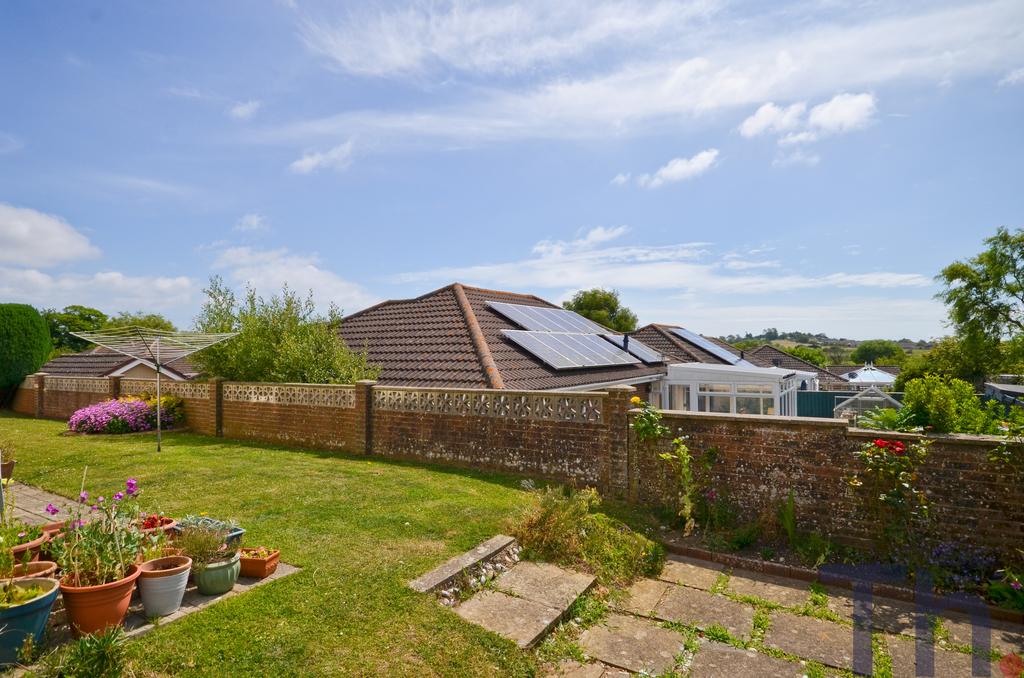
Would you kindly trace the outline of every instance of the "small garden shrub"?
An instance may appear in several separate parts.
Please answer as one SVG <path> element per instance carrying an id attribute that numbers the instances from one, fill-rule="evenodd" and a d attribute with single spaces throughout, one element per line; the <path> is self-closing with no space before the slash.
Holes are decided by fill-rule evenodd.
<path id="1" fill-rule="evenodd" d="M 995 574 L 999 563 L 998 559 L 990 550 L 959 541 L 941 543 L 932 549 L 927 567 L 936 588 L 941 591 L 950 592 L 962 591 L 973 592 L 980 590 Z"/>
<path id="2" fill-rule="evenodd" d="M 619 520 L 594 511 L 600 504 L 600 496 L 593 489 L 577 490 L 570 488 L 545 488 L 529 508 L 510 525 L 510 533 L 519 540 L 525 558 L 548 561 L 589 571 L 603 584 L 626 583 L 639 577 L 656 575 L 661 570 L 665 558 L 663 547 L 631 529 Z"/>
<path id="3" fill-rule="evenodd" d="M 127 643 L 124 631 L 121 627 L 112 627 L 108 632 L 85 636 L 46 655 L 40 663 L 41 669 L 39 674 L 48 678 L 119 678 L 125 674 L 127 659 Z"/>
<path id="4" fill-rule="evenodd" d="M 69 430 L 81 433 L 98 433 L 115 434 L 153 430 L 156 426 L 156 401 L 155 397 L 148 401 L 140 398 L 130 397 L 116 400 L 109 400 L 82 408 L 73 413 L 68 422 Z M 165 428 L 170 428 L 183 419 L 183 404 L 180 398 L 164 395 L 161 399 L 163 406 L 161 413 L 161 425 Z"/>

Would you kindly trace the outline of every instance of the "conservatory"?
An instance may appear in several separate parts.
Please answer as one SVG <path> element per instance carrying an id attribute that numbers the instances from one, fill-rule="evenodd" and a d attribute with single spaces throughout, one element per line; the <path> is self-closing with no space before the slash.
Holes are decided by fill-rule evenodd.
<path id="1" fill-rule="evenodd" d="M 818 391 L 817 375 L 813 372 L 771 367 L 758 367 L 750 365 L 727 365 L 700 363 L 679 363 L 668 365 L 666 377 L 659 384 L 652 385 L 652 402 L 663 409 L 672 410 L 761 415 L 797 416 L 797 392 L 803 390 Z"/>

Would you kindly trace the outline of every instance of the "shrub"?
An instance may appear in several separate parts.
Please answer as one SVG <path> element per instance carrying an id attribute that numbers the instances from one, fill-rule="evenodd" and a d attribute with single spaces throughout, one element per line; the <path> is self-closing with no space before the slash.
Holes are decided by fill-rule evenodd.
<path id="1" fill-rule="evenodd" d="M 193 560 L 192 570 L 200 572 L 212 563 L 233 558 L 238 549 L 237 545 L 233 546 L 226 543 L 227 531 L 208 527 L 186 527 L 180 531 L 174 541 L 175 547 L 180 549 Z"/>
<path id="2" fill-rule="evenodd" d="M 660 571 L 664 561 L 664 550 L 660 545 L 637 533 L 620 521 L 592 510 L 601 504 L 599 495 L 593 489 L 577 490 L 569 488 L 545 488 L 529 508 L 510 525 L 510 533 L 515 536 L 523 548 L 524 558 L 548 561 L 590 571 L 604 584 L 629 582 L 637 577 L 655 575 Z"/>
<path id="3" fill-rule="evenodd" d="M 136 400 L 109 400 L 79 409 L 70 418 L 68 424 L 70 430 L 81 433 L 118 433 L 135 432 L 152 430 L 155 426 L 155 412 L 145 402 Z"/>
<path id="4" fill-rule="evenodd" d="M 970 384 L 958 379 L 948 379 L 935 375 L 927 376 L 909 381 L 906 386 L 903 409 L 907 411 L 910 421 L 915 425 L 943 433 L 963 433 L 1001 435 L 1005 433 L 1005 420 L 1014 423 L 1024 423 L 1024 408 L 1016 407 L 1007 408 L 995 401 L 983 403 Z"/>
<path id="5" fill-rule="evenodd" d="M 47 325 L 36 309 L 24 304 L 0 304 L 0 390 L 16 386 L 29 374 L 35 373 L 46 360 L 53 349 Z"/>
<path id="6" fill-rule="evenodd" d="M 927 567 L 932 577 L 936 588 L 942 591 L 977 591 L 994 576 L 998 566 L 998 559 L 990 550 L 961 542 L 943 542 L 933 548 Z"/>
<path id="7" fill-rule="evenodd" d="M 45 677 L 60 678 L 119 678 L 125 674 L 127 659 L 127 645 L 123 627 L 112 627 L 106 632 L 85 636 L 48 654 L 40 663 L 40 674 Z"/>

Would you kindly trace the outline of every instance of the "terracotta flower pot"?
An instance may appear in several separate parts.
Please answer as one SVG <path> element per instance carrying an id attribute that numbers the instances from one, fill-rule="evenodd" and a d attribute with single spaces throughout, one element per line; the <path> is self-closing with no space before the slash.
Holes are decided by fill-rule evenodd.
<path id="1" fill-rule="evenodd" d="M 42 528 L 43 532 L 48 535 L 51 539 L 61 533 L 62 533 L 66 525 L 67 521 L 57 521 L 43 525 Z"/>
<path id="2" fill-rule="evenodd" d="M 138 584 L 141 599 L 147 617 L 158 617 L 172 614 L 180 608 L 187 583 L 192 562 L 190 558 L 183 556 L 167 556 L 145 562 L 140 566 L 141 573 Z"/>
<path id="3" fill-rule="evenodd" d="M 28 561 L 35 561 L 39 560 L 40 551 L 45 542 L 47 542 L 49 538 L 45 531 L 43 535 L 36 539 L 14 547 L 11 550 L 13 554 L 15 562 L 23 562 L 26 553 L 28 553 Z"/>
<path id="4" fill-rule="evenodd" d="M 136 580 L 141 574 L 140 567 L 133 565 L 129 568 L 127 577 L 120 580 L 96 586 L 73 586 L 65 583 L 67 576 L 61 582 L 60 587 L 72 632 L 77 636 L 94 633 L 122 623 L 127 612 Z"/>
<path id="5" fill-rule="evenodd" d="M 15 581 L 27 578 L 50 578 L 54 577 L 57 570 L 57 565 L 55 562 L 39 560 L 41 561 L 33 561 L 26 564 L 19 564 L 14 566 L 13 575 Z"/>
<path id="6" fill-rule="evenodd" d="M 258 578 L 262 579 L 275 572 L 279 562 L 280 550 L 272 550 L 267 557 L 263 558 L 256 556 L 258 549 L 242 548 L 240 561 L 241 565 L 240 576 L 245 577 Z"/>
<path id="7" fill-rule="evenodd" d="M 154 533 L 158 531 L 163 531 L 169 536 L 175 533 L 175 528 L 177 524 L 177 521 L 168 517 L 163 517 L 160 526 L 151 528 L 143 528 L 139 525 L 140 532 L 145 535 Z"/>
<path id="8" fill-rule="evenodd" d="M 12 460 L 8 461 L 3 461 L 0 465 L 0 476 L 3 480 L 7 480 L 12 478 L 16 460 Z"/>

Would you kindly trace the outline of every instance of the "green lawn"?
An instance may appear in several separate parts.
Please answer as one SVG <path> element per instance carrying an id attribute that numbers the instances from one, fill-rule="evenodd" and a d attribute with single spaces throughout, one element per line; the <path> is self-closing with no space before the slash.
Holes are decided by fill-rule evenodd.
<path id="1" fill-rule="evenodd" d="M 504 520 L 526 501 L 516 478 L 277 446 L 243 443 L 187 434 L 167 434 L 162 453 L 155 453 L 154 436 L 63 437 L 64 423 L 23 418 L 0 412 L 0 436 L 9 436 L 20 446 L 15 479 L 68 496 L 77 496 L 83 468 L 88 465 L 88 489 L 109 496 L 130 476 L 138 478 L 146 506 L 175 515 L 207 511 L 212 516 L 237 519 L 247 530 L 246 544 L 280 547 L 283 560 L 304 568 L 301 572 L 161 627 L 132 643 L 132 659 L 137 675 L 373 675 L 458 676 L 531 675 L 536 660 L 507 642 L 467 623 L 429 597 L 407 590 L 405 582 L 500 531 Z"/>

